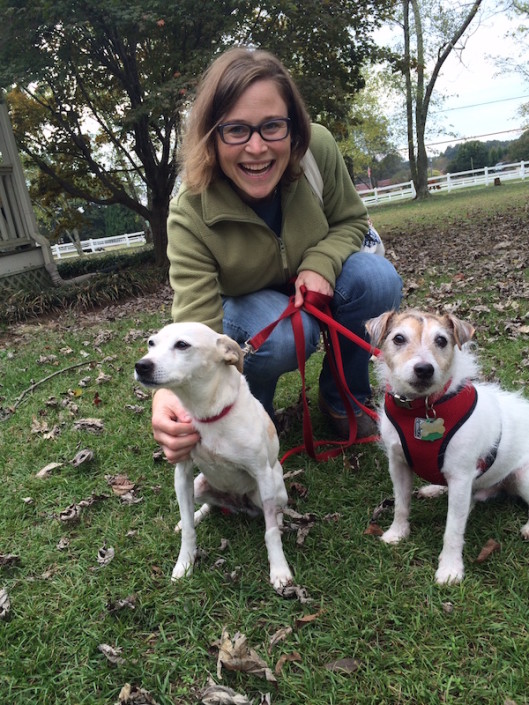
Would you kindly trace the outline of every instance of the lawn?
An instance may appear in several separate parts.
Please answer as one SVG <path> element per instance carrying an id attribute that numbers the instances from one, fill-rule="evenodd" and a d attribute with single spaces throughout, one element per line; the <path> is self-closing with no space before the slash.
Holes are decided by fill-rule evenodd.
<path id="1" fill-rule="evenodd" d="M 469 520 L 465 548 L 466 577 L 459 586 L 438 587 L 433 580 L 444 527 L 446 499 L 413 500 L 411 537 L 398 547 L 388 547 L 367 531 L 372 515 L 392 493 L 384 455 L 377 445 L 358 446 L 336 459 L 318 464 L 301 454 L 284 463 L 292 508 L 306 518 L 306 534 L 293 522 L 284 536 L 285 552 L 302 592 L 292 599 L 281 599 L 268 584 L 262 521 L 215 513 L 197 529 L 201 557 L 193 575 L 175 585 L 169 580 L 180 542 L 173 530 L 178 518 L 171 468 L 157 453 L 150 429 L 150 400 L 132 379 L 133 363 L 145 352 L 147 335 L 169 321 L 171 296 L 166 286 L 156 292 L 87 313 L 67 312 L 45 320 L 34 319 L 4 328 L 0 342 L 0 455 L 4 477 L 0 511 L 0 702 L 12 705 L 72 705 L 238 703 L 285 705 L 408 705 L 529 703 L 527 654 L 529 650 L 529 548 L 518 535 L 528 510 L 520 502 L 504 499 L 477 506 Z M 450 311 L 475 323 L 484 376 L 525 392 L 529 375 L 529 185 L 521 183 L 436 196 L 426 204 L 408 203 L 372 208 L 371 216 L 404 280 L 405 304 Z M 217 657 L 222 634 L 225 648 L 239 632 L 269 670 L 217 672 Z M 314 402 L 320 357 L 312 357 L 308 372 L 316 437 L 329 437 Z M 299 376 L 293 373 L 282 378 L 276 404 L 286 408 L 298 402 Z M 302 425 L 298 418 L 281 444 L 284 451 L 299 443 Z M 210 679 L 234 691 L 230 694 L 204 696 Z M 483 561 L 476 560 L 489 538 L 501 546 Z M 392 519 L 389 506 L 377 512 L 377 523 L 385 529 Z"/>

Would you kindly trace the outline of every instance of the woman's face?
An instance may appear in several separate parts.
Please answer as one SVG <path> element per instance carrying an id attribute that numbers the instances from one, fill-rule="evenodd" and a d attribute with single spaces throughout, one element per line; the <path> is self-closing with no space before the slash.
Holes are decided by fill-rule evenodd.
<path id="1" fill-rule="evenodd" d="M 216 142 L 219 165 L 225 176 L 229 178 L 243 200 L 249 202 L 261 200 L 271 196 L 289 163 L 291 151 L 291 135 L 279 141 L 264 141 L 258 132 L 253 132 L 248 142 L 239 145 L 225 144 L 217 133 Z M 235 122 L 256 126 L 265 121 L 277 118 L 288 118 L 287 106 L 280 94 L 276 84 L 271 80 L 259 80 L 249 86 L 232 108 L 223 116 L 222 123 Z"/>

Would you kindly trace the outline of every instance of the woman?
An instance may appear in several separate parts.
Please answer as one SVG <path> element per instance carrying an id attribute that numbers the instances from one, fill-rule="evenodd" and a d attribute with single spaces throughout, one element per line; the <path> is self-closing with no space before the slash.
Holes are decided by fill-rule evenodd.
<path id="1" fill-rule="evenodd" d="M 168 224 L 170 279 L 174 292 L 173 319 L 200 321 L 238 341 L 241 345 L 268 324 L 277 319 L 288 303 L 289 283 L 294 279 L 295 306 L 302 306 L 301 287 L 333 297 L 331 307 L 335 319 L 355 333 L 365 338 L 364 321 L 400 304 L 401 279 L 386 259 L 359 251 L 368 228 L 367 212 L 353 185 L 332 135 L 321 125 L 311 125 L 299 91 L 280 61 L 265 51 L 235 48 L 219 56 L 202 77 L 182 146 L 183 186 L 171 203 Z M 279 376 L 298 367 L 290 321 L 281 322 L 257 353 L 246 357 L 244 371 L 252 391 L 274 419 L 273 398 Z M 183 459 L 199 439 L 174 393 L 161 389 L 153 396 L 153 433 L 170 463 Z M 341 343 L 345 375 L 353 395 L 362 403 L 369 397 L 368 354 L 347 340 Z M 348 437 L 347 416 L 326 360 L 320 375 L 319 405 L 340 437 Z M 323 206 L 305 178 L 299 162 L 310 146 L 323 179 Z M 318 347 L 320 332 L 317 320 L 302 311 L 307 359 Z M 372 419 L 358 410 L 358 437 L 370 435 L 374 431 Z"/>

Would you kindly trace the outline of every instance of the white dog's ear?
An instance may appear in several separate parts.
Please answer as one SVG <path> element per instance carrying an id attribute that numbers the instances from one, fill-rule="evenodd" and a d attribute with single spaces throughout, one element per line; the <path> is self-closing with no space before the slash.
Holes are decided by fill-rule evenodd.
<path id="1" fill-rule="evenodd" d="M 230 365 L 235 365 L 239 372 L 243 373 L 243 367 L 244 355 L 242 350 L 236 341 L 225 335 L 221 335 L 217 340 L 217 348 L 220 352 L 223 360 Z"/>
<path id="2" fill-rule="evenodd" d="M 375 318 L 368 320 L 365 324 L 366 329 L 370 336 L 370 341 L 373 346 L 378 346 L 384 338 L 390 326 L 392 320 L 397 313 L 395 310 L 390 310 Z"/>
<path id="3" fill-rule="evenodd" d="M 470 323 L 463 321 L 451 314 L 446 314 L 446 318 L 449 326 L 453 332 L 455 341 L 459 349 L 461 349 L 462 345 L 468 342 L 473 338 L 475 331 L 474 327 Z"/>

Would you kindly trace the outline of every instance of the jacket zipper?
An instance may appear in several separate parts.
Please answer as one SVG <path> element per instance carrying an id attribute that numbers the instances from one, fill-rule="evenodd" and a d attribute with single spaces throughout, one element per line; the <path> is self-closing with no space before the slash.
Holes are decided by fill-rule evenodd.
<path id="1" fill-rule="evenodd" d="M 289 281 L 291 277 L 285 248 L 284 243 L 281 237 L 277 237 L 277 242 L 278 240 L 283 269 L 286 281 Z"/>

